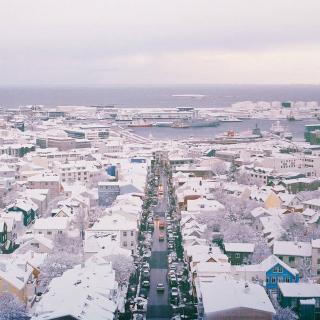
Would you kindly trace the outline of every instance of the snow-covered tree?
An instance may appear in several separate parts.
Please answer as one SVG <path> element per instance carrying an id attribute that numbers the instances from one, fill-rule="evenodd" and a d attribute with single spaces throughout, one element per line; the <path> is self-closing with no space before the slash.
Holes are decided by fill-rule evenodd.
<path id="1" fill-rule="evenodd" d="M 63 272 L 74 267 L 76 265 L 81 263 L 83 258 L 82 253 L 82 241 L 79 237 L 73 238 L 67 237 L 63 235 L 60 235 L 55 238 L 54 243 L 54 247 L 52 251 L 48 255 L 41 269 L 40 278 L 43 282 L 47 284 L 54 278 L 62 275 Z"/>
<path id="2" fill-rule="evenodd" d="M 273 317 L 272 319 L 275 320 L 297 320 L 298 318 L 298 317 L 289 307 L 283 308 L 280 306 L 278 301 L 274 296 L 270 296 L 271 300 L 276 311 L 276 313 Z"/>
<path id="3" fill-rule="evenodd" d="M 135 270 L 133 259 L 124 255 L 118 254 L 120 255 L 112 255 L 108 256 L 108 261 L 112 262 L 112 266 L 115 271 L 116 280 L 119 284 L 120 286 L 124 286 L 128 285 L 131 273 Z"/>
<path id="4" fill-rule="evenodd" d="M 251 175 L 245 172 L 242 172 L 237 174 L 236 179 L 237 183 L 247 185 L 255 185 L 259 187 L 260 187 L 264 184 L 257 178 L 251 177 Z"/>
<path id="5" fill-rule="evenodd" d="M 233 195 L 227 194 L 222 189 L 224 188 L 220 188 L 215 190 L 213 194 L 214 199 L 218 201 L 225 206 L 225 218 L 230 221 L 238 221 L 247 219 L 251 217 L 250 212 L 255 208 L 259 206 L 258 202 L 253 200 L 245 199 Z"/>
<path id="6" fill-rule="evenodd" d="M 220 160 L 221 161 L 215 161 L 211 166 L 212 172 L 216 175 L 221 175 L 226 173 L 227 171 L 227 167 L 225 163 L 224 162 Z"/>
<path id="7" fill-rule="evenodd" d="M 300 259 L 297 265 L 297 269 L 298 269 L 301 280 L 306 281 L 309 279 L 313 276 L 312 268 L 312 264 L 311 259 L 305 257 Z"/>
<path id="8" fill-rule="evenodd" d="M 276 315 L 274 315 L 272 319 L 275 320 L 297 320 L 298 318 L 298 316 L 289 308 L 279 308 L 277 311 Z"/>
<path id="9" fill-rule="evenodd" d="M 238 174 L 239 168 L 235 163 L 235 161 L 233 160 L 230 165 L 229 169 L 227 173 L 228 180 L 231 181 L 235 181 Z"/>
<path id="10" fill-rule="evenodd" d="M 247 225 L 233 222 L 229 223 L 227 223 L 223 226 L 222 230 L 224 242 L 239 242 L 243 243 L 248 242 L 254 243 L 256 239 L 256 235 L 251 227 Z"/>
<path id="11" fill-rule="evenodd" d="M 282 228 L 287 232 L 282 236 L 282 240 L 293 240 L 298 239 L 296 240 L 300 241 L 304 240 L 307 235 L 304 218 L 303 218 L 301 214 L 293 213 L 291 213 L 286 215 L 283 219 L 281 223 Z"/>
<path id="12" fill-rule="evenodd" d="M 106 208 L 100 207 L 96 207 L 92 209 L 91 209 L 89 213 L 89 222 L 92 223 L 97 221 L 101 218 L 106 214 L 105 209 Z"/>
<path id="13" fill-rule="evenodd" d="M 271 250 L 264 239 L 260 238 L 255 243 L 254 253 L 253 254 L 250 259 L 251 264 L 258 264 L 271 255 Z"/>
<path id="14" fill-rule="evenodd" d="M 10 293 L 4 293 L 0 295 L 0 320 L 25 320 L 30 319 L 30 318 L 27 313 L 25 307 L 20 301 L 17 297 Z"/>

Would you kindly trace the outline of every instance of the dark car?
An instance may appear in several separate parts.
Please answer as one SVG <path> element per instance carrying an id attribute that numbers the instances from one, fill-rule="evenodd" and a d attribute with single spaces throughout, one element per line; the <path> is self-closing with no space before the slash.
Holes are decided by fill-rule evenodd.
<path id="1" fill-rule="evenodd" d="M 162 284 L 164 283 L 158 283 L 156 289 L 157 292 L 160 293 L 164 293 L 165 289 L 164 285 Z"/>

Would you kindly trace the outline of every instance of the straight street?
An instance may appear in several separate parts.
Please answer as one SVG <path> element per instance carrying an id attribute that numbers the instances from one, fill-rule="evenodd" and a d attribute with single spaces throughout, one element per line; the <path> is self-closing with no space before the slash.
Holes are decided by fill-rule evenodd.
<path id="1" fill-rule="evenodd" d="M 170 319 L 172 314 L 171 307 L 169 303 L 169 287 L 167 279 L 167 270 L 168 266 L 167 259 L 167 240 L 165 227 L 160 230 L 160 223 L 165 223 L 165 213 L 167 209 L 167 184 L 165 180 L 166 179 L 162 174 L 161 178 L 161 182 L 163 186 L 163 196 L 159 196 L 159 203 L 155 210 L 154 215 L 159 217 L 159 219 L 154 221 L 153 243 L 152 248 L 152 253 L 150 261 L 150 290 L 148 300 L 147 319 Z M 158 283 L 162 283 L 164 286 L 164 292 L 162 293 L 157 292 L 157 287 Z M 164 239 L 159 242 L 159 236 L 160 234 L 164 235 Z"/>

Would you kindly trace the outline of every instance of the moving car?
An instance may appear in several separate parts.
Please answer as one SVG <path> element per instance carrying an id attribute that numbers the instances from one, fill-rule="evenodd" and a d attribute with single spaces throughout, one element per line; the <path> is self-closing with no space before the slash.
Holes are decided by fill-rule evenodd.
<path id="1" fill-rule="evenodd" d="M 158 283 L 156 289 L 157 292 L 160 293 L 164 293 L 165 289 L 163 283 Z"/>
<path id="2" fill-rule="evenodd" d="M 161 233 L 159 235 L 159 241 L 164 241 L 164 235 L 165 234 Z"/>

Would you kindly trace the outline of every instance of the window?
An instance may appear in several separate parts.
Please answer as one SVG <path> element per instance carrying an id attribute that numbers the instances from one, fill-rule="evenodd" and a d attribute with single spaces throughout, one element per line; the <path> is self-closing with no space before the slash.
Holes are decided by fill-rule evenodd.
<path id="1" fill-rule="evenodd" d="M 131 236 L 134 236 L 134 231 L 131 231 Z"/>
<path id="2" fill-rule="evenodd" d="M 282 282 L 283 282 L 283 278 L 281 277 L 279 277 L 277 278 L 279 283 Z"/>
<path id="3" fill-rule="evenodd" d="M 125 230 L 123 233 L 124 238 L 125 237 L 127 236 L 127 232 Z"/>
<path id="4" fill-rule="evenodd" d="M 276 283 L 276 277 L 272 277 L 271 280 L 271 281 L 273 284 Z"/>
<path id="5" fill-rule="evenodd" d="M 127 242 L 125 240 L 123 243 L 123 247 L 127 247 Z"/>
<path id="6" fill-rule="evenodd" d="M 286 277 L 285 280 L 286 283 L 290 283 L 291 282 L 290 277 Z"/>
<path id="7" fill-rule="evenodd" d="M 47 235 L 52 235 L 52 232 L 51 231 L 47 231 Z"/>
<path id="8" fill-rule="evenodd" d="M 320 264 L 320 259 L 318 257 L 317 262 L 317 264 Z"/>
<path id="9" fill-rule="evenodd" d="M 62 234 L 62 231 L 60 230 L 59 229 L 58 234 Z"/>
<path id="10" fill-rule="evenodd" d="M 135 246 L 134 245 L 134 242 L 131 242 L 131 247 Z"/>
<path id="11" fill-rule="evenodd" d="M 239 259 L 240 257 L 240 253 L 235 253 L 235 258 Z"/>
<path id="12" fill-rule="evenodd" d="M 281 260 L 283 260 L 283 256 L 281 256 L 277 257 Z"/>
<path id="13" fill-rule="evenodd" d="M 289 262 L 294 262 L 295 261 L 295 257 L 290 256 L 289 258 Z"/>
<path id="14" fill-rule="evenodd" d="M 278 265 L 275 266 L 273 271 L 276 273 L 282 273 L 283 271 L 283 270 L 282 266 Z"/>

